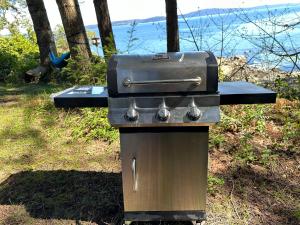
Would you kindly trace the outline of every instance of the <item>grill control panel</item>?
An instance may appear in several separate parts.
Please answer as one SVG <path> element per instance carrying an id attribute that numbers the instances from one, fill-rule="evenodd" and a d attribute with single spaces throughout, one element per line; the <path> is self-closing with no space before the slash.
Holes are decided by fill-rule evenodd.
<path id="1" fill-rule="evenodd" d="M 209 96 L 205 95 L 206 96 L 178 97 L 154 97 L 132 98 L 109 98 L 109 105 L 110 105 L 108 117 L 112 125 L 116 127 L 137 127 L 170 126 L 205 126 L 216 123 L 220 120 L 219 101 L 219 95 L 213 95 Z M 209 102 L 206 98 L 210 98 Z"/>

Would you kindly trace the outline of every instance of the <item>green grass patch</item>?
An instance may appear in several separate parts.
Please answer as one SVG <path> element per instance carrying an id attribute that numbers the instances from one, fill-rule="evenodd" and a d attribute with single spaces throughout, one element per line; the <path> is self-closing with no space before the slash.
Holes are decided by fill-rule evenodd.
<path id="1" fill-rule="evenodd" d="M 118 136 L 118 132 L 110 126 L 107 120 L 107 110 L 95 109 L 83 109 L 65 110 L 55 108 L 53 103 L 50 98 L 50 94 L 65 88 L 64 86 L 50 85 L 26 85 L 22 86 L 2 85 L 0 89 L 0 160 L 2 179 L 15 171 L 56 168 L 84 168 L 89 165 L 86 164 L 86 160 L 93 157 L 81 149 L 89 149 L 89 142 L 96 140 L 106 141 L 108 144 L 113 142 Z M 101 155 L 96 157 L 104 158 L 110 156 Z"/>

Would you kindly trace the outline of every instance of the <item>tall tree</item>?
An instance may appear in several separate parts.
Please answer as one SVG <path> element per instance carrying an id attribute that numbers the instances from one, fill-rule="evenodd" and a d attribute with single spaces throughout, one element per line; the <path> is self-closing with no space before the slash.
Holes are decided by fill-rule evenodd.
<path id="1" fill-rule="evenodd" d="M 55 53 L 56 53 L 56 48 L 53 35 L 48 18 L 46 10 L 44 4 L 43 0 L 26 0 L 27 4 L 32 20 L 37 39 L 37 41 L 40 53 L 40 65 L 43 67 L 49 67 L 50 63 L 49 56 L 49 52 L 50 50 Z"/>
<path id="2" fill-rule="evenodd" d="M 76 59 L 78 55 L 87 59 L 91 57 L 92 53 L 90 48 L 88 39 L 84 25 L 79 5 L 78 0 L 56 0 L 61 16 L 68 43 L 72 57 Z"/>
<path id="3" fill-rule="evenodd" d="M 98 23 L 98 27 L 100 34 L 103 51 L 104 55 L 106 59 L 110 57 L 111 54 L 116 53 L 116 46 L 113 33 L 112 26 L 110 18 L 107 0 L 94 0 L 94 4 Z"/>
<path id="4" fill-rule="evenodd" d="M 178 20 L 177 9 L 177 0 L 165 0 L 166 5 L 166 9 L 167 33 L 167 51 L 170 52 L 176 52 L 180 51 L 179 42 Z"/>

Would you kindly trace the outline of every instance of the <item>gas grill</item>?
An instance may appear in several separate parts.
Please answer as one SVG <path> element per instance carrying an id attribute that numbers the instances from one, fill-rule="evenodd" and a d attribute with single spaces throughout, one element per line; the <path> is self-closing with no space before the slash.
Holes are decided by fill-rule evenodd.
<path id="1" fill-rule="evenodd" d="M 113 55 L 109 62 L 107 76 L 107 87 L 84 86 L 68 89 L 53 96 L 54 102 L 57 107 L 108 107 L 108 117 L 111 125 L 119 129 L 120 135 L 124 205 L 124 219 L 127 224 L 133 221 L 191 221 L 197 224 L 205 220 L 206 191 L 207 187 L 208 137 L 209 126 L 220 121 L 220 105 L 229 104 L 254 104 L 275 103 L 277 93 L 246 82 L 228 82 L 218 83 L 218 68 L 215 56 L 209 52 L 189 52 L 185 53 L 170 53 L 143 55 Z"/>

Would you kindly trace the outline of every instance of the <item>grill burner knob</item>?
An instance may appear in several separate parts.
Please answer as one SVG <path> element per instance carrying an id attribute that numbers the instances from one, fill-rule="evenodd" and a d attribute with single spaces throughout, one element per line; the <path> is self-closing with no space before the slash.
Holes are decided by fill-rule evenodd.
<path id="1" fill-rule="evenodd" d="M 164 108 L 160 108 L 158 112 L 157 113 L 157 118 L 161 121 L 167 121 L 170 116 L 170 113 L 168 109 Z"/>
<path id="2" fill-rule="evenodd" d="M 202 113 L 200 109 L 195 105 L 194 101 L 190 104 L 189 109 L 188 113 L 187 111 L 187 116 L 190 120 L 195 121 L 199 119 L 202 115 Z"/>
<path id="3" fill-rule="evenodd" d="M 137 111 L 134 107 L 131 106 L 128 110 L 125 115 L 125 119 L 132 122 L 137 120 L 139 115 Z"/>
<path id="4" fill-rule="evenodd" d="M 157 118 L 161 121 L 166 121 L 168 120 L 170 116 L 170 112 L 167 108 L 165 103 L 164 100 L 162 104 L 161 104 L 157 113 Z"/>

